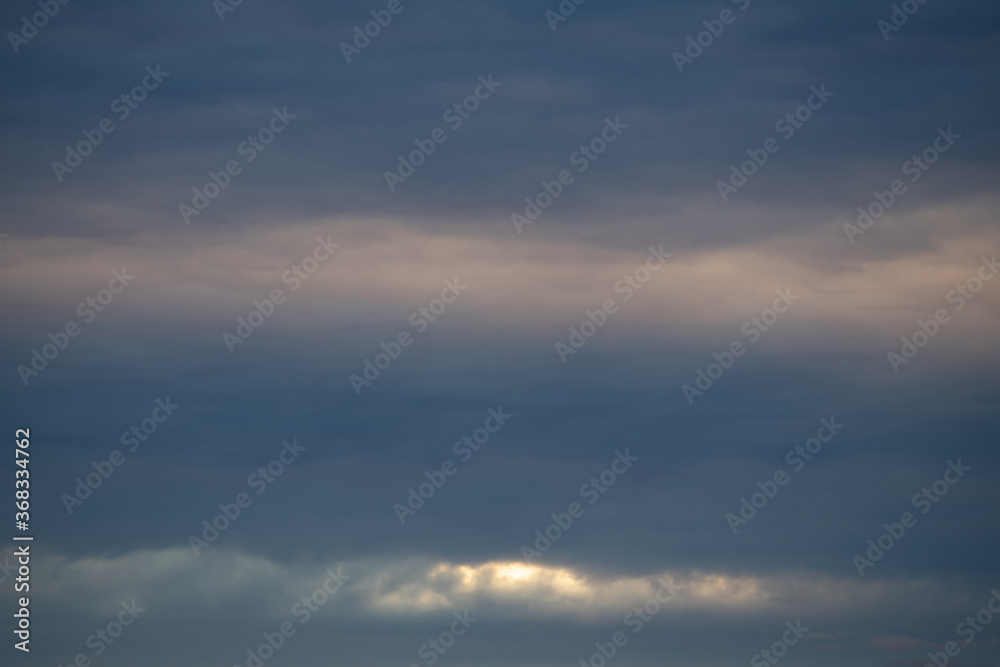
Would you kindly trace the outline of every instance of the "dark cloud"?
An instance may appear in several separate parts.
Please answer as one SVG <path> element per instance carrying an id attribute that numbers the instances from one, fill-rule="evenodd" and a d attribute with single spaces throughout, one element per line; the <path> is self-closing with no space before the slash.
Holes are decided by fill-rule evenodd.
<path id="1" fill-rule="evenodd" d="M 918 665 L 984 604 L 997 581 L 996 333 L 1000 283 L 989 281 L 959 308 L 947 297 L 996 251 L 998 11 L 981 3 L 929 1 L 886 41 L 877 27 L 893 3 L 816 3 L 585 2 L 553 32 L 544 14 L 559 2 L 409 2 L 348 64 L 340 45 L 387 3 L 242 2 L 220 20 L 210 0 L 166 4 L 70 1 L 26 45 L 5 51 L 0 106 L 0 247 L 2 392 L 7 428 L 32 427 L 33 516 L 38 527 L 38 661 L 67 664 L 123 602 L 137 597 L 150 611 L 101 660 L 102 664 L 235 664 L 338 564 L 352 568 L 352 582 L 268 664 L 426 664 L 418 649 L 468 606 L 483 618 L 441 663 L 575 665 L 611 636 L 651 580 L 670 572 L 687 582 L 689 595 L 622 648 L 618 663 L 718 666 L 749 660 L 800 617 L 815 633 L 788 655 L 802 665 Z M 64 501 L 167 397 L 181 406 L 70 514 Z M 852 559 L 905 511 L 917 512 L 917 524 L 861 578 Z M 188 540 L 243 491 L 254 501 L 202 556 L 194 558 Z M 943 307 L 952 319 L 896 374 L 885 356 Z M 610 297 L 621 307 L 564 365 L 553 349 Z M 585 513 L 528 569 L 520 549 L 576 501 Z M 276 288 L 288 297 L 232 355 L 221 338 Z M 792 478 L 735 536 L 725 518 L 781 469 Z M 349 380 L 403 331 L 415 341 L 358 396 Z M 391 193 L 383 176 L 438 128 L 449 137 Z M 728 7 L 737 18 L 679 74 L 673 56 Z M 908 189 L 852 244 L 843 230 L 896 179 Z M 116 126 L 60 183 L 51 165 L 108 117 Z M 748 349 L 690 405 L 681 391 L 737 340 Z M 395 507 L 448 461 L 458 469 L 402 526 Z M 796 473 L 785 457 L 831 417 L 846 426 Z M 123 267 L 137 278 L 90 323 L 78 308 Z M 650 244 L 674 255 L 632 299 L 615 287 L 643 263 Z M 790 287 L 803 299 L 752 342 L 742 327 Z M 959 459 L 972 470 L 923 515 L 912 500 Z M 298 290 L 282 277 L 312 252 L 317 236 L 342 245 Z M 725 202 L 716 186 L 774 137 L 781 146 Z M 501 406 L 512 418 L 465 462 L 453 447 Z M 456 276 L 470 288 L 422 331 L 411 317 Z M 83 329 L 25 385 L 19 370 L 70 321 Z M 187 225 L 178 209 L 232 160 L 241 168 Z M 292 439 L 306 450 L 257 496 L 250 478 Z M 590 506 L 580 491 L 626 450 L 640 459 Z M 557 181 L 563 169 L 574 178 L 520 235 L 510 218 Z M 962 136 L 914 182 L 904 164 L 933 144 L 940 127 Z M 111 105 L 157 66 L 169 74 L 123 119 Z M 789 136 L 777 124 L 822 85 L 834 94 Z M 954 664 L 993 665 L 997 630 L 990 624 Z M 491 76 L 501 84 L 454 128 L 445 114 Z M 295 118 L 261 151 L 243 145 L 285 108 Z M 616 119 L 628 128 L 593 161 L 578 152 Z M 0 26 L 13 31 L 38 5 L 22 1 L 0 9 Z"/>

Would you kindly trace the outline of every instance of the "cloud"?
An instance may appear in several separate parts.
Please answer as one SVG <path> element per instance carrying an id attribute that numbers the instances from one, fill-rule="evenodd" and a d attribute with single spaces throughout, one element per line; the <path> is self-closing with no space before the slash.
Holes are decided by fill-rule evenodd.
<path id="1" fill-rule="evenodd" d="M 464 563 L 411 559 L 403 561 L 367 560 L 327 563 L 297 561 L 279 562 L 236 550 L 217 547 L 196 557 L 187 549 L 146 550 L 114 556 L 44 557 L 36 564 L 42 601 L 90 616 L 113 607 L 121 600 L 135 598 L 158 608 L 183 609 L 193 603 L 211 608 L 230 607 L 254 600 L 254 613 L 265 618 L 278 618 L 300 596 L 313 591 L 329 571 L 343 571 L 350 579 L 343 592 L 330 606 L 334 615 L 363 615 L 385 619 L 416 617 L 471 607 L 490 617 L 555 619 L 582 624 L 607 623 L 667 590 L 664 612 L 668 617 L 694 613 L 729 618 L 778 617 L 808 613 L 811 619 L 827 619 L 862 613 L 867 616 L 887 612 L 908 616 L 933 610 L 957 612 L 969 608 L 969 595 L 926 578 L 873 581 L 808 572 L 777 575 L 730 574 L 689 570 L 659 571 L 643 576 L 591 572 L 567 566 L 507 561 Z M 868 644 L 880 648 L 901 648 L 911 639 L 903 637 L 872 635 Z"/>

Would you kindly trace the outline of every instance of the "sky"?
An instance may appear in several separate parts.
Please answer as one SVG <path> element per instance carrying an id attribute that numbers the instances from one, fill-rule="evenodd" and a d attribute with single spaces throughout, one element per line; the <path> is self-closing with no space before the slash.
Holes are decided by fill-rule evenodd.
<path id="1" fill-rule="evenodd" d="M 993 667 L 1000 665 L 1000 456 L 997 452 L 1000 297 L 998 231 L 1000 7 L 974 0 L 885 2 L 506 0 L 189 1 L 13 0 L 0 9 L 5 42 L 0 70 L 0 350 L 4 494 L 30 488 L 27 530 L 12 524 L 0 553 L 5 665 L 297 667 L 350 663 L 367 667 L 720 667 L 724 666 Z M 14 633 L 22 596 L 30 595 L 30 644 Z M 17 554 L 30 545 L 30 578 L 18 592 Z"/>

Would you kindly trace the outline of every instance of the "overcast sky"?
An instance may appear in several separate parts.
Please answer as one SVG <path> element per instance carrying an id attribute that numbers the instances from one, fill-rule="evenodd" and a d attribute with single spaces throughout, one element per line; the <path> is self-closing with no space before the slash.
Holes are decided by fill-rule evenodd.
<path id="1" fill-rule="evenodd" d="M 955 641 L 957 667 L 1000 666 L 1000 620 L 961 626 L 991 603 L 1000 614 L 997 337 L 1000 331 L 997 205 L 1000 8 L 986 2 L 601 1 L 310 1 L 29 2 L 4 3 L 0 109 L 0 381 L 5 429 L 31 428 L 32 654 L 4 647 L 11 664 L 70 665 L 81 653 L 96 666 L 253 665 L 265 634 L 294 629 L 264 665 L 290 666 L 602 667 L 601 644 L 617 667 L 759 665 L 921 667 Z M 11 546 L 0 551 L 4 614 L 15 608 Z M 143 610 L 112 644 L 94 638 L 133 604 Z M 4 480 L 16 470 L 4 453 Z"/>

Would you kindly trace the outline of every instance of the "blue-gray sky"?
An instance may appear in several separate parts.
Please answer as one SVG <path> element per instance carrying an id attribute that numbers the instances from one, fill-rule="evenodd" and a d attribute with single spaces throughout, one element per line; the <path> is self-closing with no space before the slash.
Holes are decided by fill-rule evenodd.
<path id="1" fill-rule="evenodd" d="M 70 665 L 80 653 L 97 665 L 247 665 L 248 654 L 286 621 L 296 630 L 264 665 L 552 667 L 585 663 L 620 630 L 628 637 L 608 664 L 701 667 L 774 663 L 758 653 L 792 637 L 775 661 L 811 666 L 920 667 L 955 640 L 959 667 L 1000 665 L 998 624 L 966 625 L 1000 588 L 997 336 L 1000 331 L 997 207 L 1000 10 L 989 2 L 582 2 L 267 2 L 43 3 L 16 1 L 0 9 L 4 40 L 0 104 L 0 362 L 5 432 L 31 428 L 32 654 L 3 647 L 11 664 Z M 101 655 L 88 639 L 134 600 L 143 611 Z M 206 547 L 191 539 L 243 492 L 248 506 Z M 908 511 L 913 524 L 869 567 L 858 558 Z M 294 610 L 338 570 L 348 577 L 310 617 Z M 442 653 L 425 647 L 467 610 L 477 620 Z M 0 554 L 4 613 L 16 607 L 8 546 Z M 578 513 L 535 558 L 537 533 Z M 634 606 L 658 607 L 636 632 Z M 254 473 L 284 455 L 280 476 Z M 12 489 L 15 467 L 5 454 L 4 477 Z"/>

